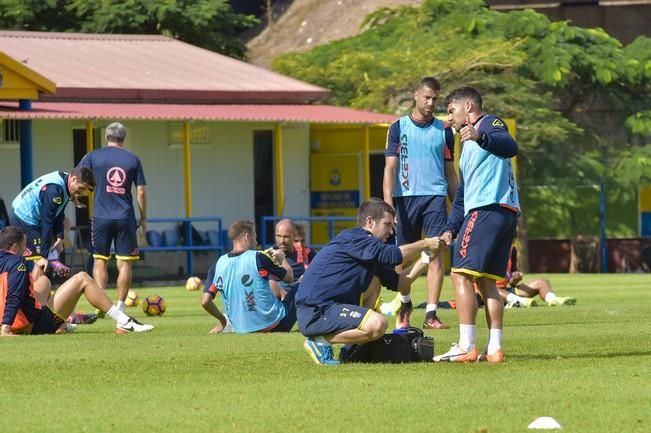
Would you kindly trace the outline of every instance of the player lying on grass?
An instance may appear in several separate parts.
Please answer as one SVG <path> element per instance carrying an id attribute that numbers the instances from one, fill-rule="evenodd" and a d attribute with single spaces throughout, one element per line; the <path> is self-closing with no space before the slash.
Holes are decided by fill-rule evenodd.
<path id="1" fill-rule="evenodd" d="M 552 288 L 550 281 L 546 279 L 534 279 L 523 283 L 524 273 L 517 271 L 517 251 L 514 245 L 512 246 L 505 279 L 497 282 L 497 286 L 501 297 L 507 308 L 520 307 L 530 307 L 538 305 L 535 298 L 537 295 L 550 306 L 572 305 L 576 304 L 576 299 L 571 297 L 560 297 L 556 295 Z"/>
<path id="2" fill-rule="evenodd" d="M 150 331 L 154 326 L 141 323 L 117 309 L 89 275 L 84 272 L 74 275 L 59 287 L 53 296 L 50 296 L 50 282 L 43 274 L 34 280 L 27 270 L 26 262 L 22 255 L 26 246 L 26 237 L 22 227 L 8 226 L 0 231 L 0 315 L 2 319 L 1 337 L 22 334 L 53 334 L 65 329 L 65 320 L 73 311 L 82 293 L 91 305 L 97 308 L 116 321 L 116 333 L 143 332 Z"/>
<path id="3" fill-rule="evenodd" d="M 256 250 L 257 243 L 255 225 L 252 221 L 238 220 L 229 227 L 228 234 L 233 244 L 233 250 L 219 258 L 215 267 L 213 282 L 203 293 L 201 303 L 204 309 L 219 321 L 209 333 L 222 333 L 227 323 L 227 319 L 213 302 L 217 292 L 221 294 L 227 315 L 233 328 L 236 333 L 268 332 L 289 332 L 296 321 L 296 311 L 294 301 L 296 290 L 284 291 L 270 286 L 269 279 L 290 283 L 293 279 L 292 269 L 286 259 L 284 252 L 280 249 L 263 252 Z"/>
<path id="4" fill-rule="evenodd" d="M 303 346 L 315 363 L 325 365 L 338 365 L 339 361 L 334 359 L 332 344 L 361 344 L 376 340 L 383 336 L 388 326 L 387 318 L 373 310 L 376 305 L 382 284 L 390 290 L 399 291 L 403 295 L 401 310 L 398 316 L 399 323 L 408 323 L 412 307 L 410 294 L 412 281 L 425 267 L 421 261 L 409 274 L 407 270 L 397 274 L 394 266 L 411 260 L 426 250 L 437 254 L 444 245 L 438 238 L 430 238 L 399 246 L 385 243 L 394 231 L 395 210 L 387 203 L 377 198 L 371 198 L 360 205 L 357 218 L 358 227 L 343 231 L 321 250 L 305 273 L 296 295 L 297 316 L 300 331 L 307 338 Z"/>

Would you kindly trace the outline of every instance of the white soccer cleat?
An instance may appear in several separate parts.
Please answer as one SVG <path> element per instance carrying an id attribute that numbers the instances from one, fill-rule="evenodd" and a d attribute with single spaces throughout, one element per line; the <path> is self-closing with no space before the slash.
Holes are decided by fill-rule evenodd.
<path id="1" fill-rule="evenodd" d="M 382 303 L 380 306 L 380 312 L 385 315 L 390 316 L 394 316 L 398 314 L 401 305 L 400 294 L 397 294 L 391 302 Z"/>
<path id="2" fill-rule="evenodd" d="M 548 303 L 551 306 L 566 306 L 575 305 L 576 303 L 576 299 L 571 297 L 556 297 L 554 300 Z"/>
<path id="3" fill-rule="evenodd" d="M 456 362 L 463 363 L 476 362 L 478 358 L 478 353 L 475 347 L 468 351 L 462 349 L 459 345 L 455 343 L 448 352 L 438 356 L 434 356 L 433 359 L 434 362 Z"/>
<path id="4" fill-rule="evenodd" d="M 154 329 L 154 325 L 144 324 L 138 321 L 134 317 L 129 317 L 129 320 L 123 324 L 116 325 L 116 333 L 122 333 L 120 334 L 129 333 L 133 333 L 148 332 Z"/>

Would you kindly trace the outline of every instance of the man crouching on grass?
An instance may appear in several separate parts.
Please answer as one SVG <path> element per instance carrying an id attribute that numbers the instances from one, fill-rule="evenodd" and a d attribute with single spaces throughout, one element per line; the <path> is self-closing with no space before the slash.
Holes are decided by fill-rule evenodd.
<path id="1" fill-rule="evenodd" d="M 117 309 L 104 292 L 87 273 L 81 272 L 73 276 L 60 286 L 54 295 L 50 296 L 50 281 L 42 274 L 34 279 L 27 270 L 27 266 L 23 254 L 26 247 L 26 237 L 22 227 L 8 226 L 0 230 L 0 314 L 2 321 L 1 336 L 10 336 L 22 334 L 53 334 L 65 329 L 65 318 L 71 314 L 82 294 L 86 297 L 90 304 L 97 308 L 116 321 L 116 333 L 145 332 L 152 330 L 154 326 L 141 323 Z"/>
<path id="2" fill-rule="evenodd" d="M 411 260 L 425 251 L 436 253 L 446 245 L 435 237 L 400 246 L 385 244 L 394 230 L 395 210 L 379 198 L 371 198 L 360 205 L 357 218 L 358 227 L 343 231 L 321 250 L 305 273 L 296 295 L 297 316 L 300 332 L 308 337 L 303 346 L 315 363 L 325 365 L 338 365 L 339 361 L 334 359 L 332 344 L 359 344 L 377 340 L 383 336 L 388 326 L 386 318 L 373 310 L 380 292 L 380 283 L 390 290 L 398 291 L 402 294 L 400 315 L 403 319 L 411 313 L 412 307 L 410 295 L 411 284 L 425 266 L 420 260 L 413 269 L 396 273 L 395 266 Z"/>

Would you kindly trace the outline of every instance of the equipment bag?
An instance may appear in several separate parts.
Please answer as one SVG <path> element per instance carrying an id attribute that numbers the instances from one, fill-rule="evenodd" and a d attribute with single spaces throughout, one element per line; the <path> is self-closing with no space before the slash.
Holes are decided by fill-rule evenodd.
<path id="1" fill-rule="evenodd" d="M 423 333 L 419 328 L 409 327 L 410 328 L 396 329 L 392 334 L 386 334 L 379 339 L 371 342 L 359 345 L 354 345 L 346 349 L 342 349 L 341 360 L 346 363 L 356 362 L 369 363 L 395 363 L 431 361 L 434 353 L 434 341 L 432 337 L 425 337 Z"/>

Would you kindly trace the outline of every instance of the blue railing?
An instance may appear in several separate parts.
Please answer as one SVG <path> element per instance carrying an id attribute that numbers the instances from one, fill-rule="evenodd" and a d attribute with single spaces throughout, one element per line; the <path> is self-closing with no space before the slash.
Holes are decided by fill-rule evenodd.
<path id="1" fill-rule="evenodd" d="M 193 275 L 193 260 L 192 253 L 198 251 L 224 251 L 226 247 L 222 237 L 223 222 L 221 217 L 194 217 L 186 218 L 179 217 L 175 218 L 151 218 L 147 219 L 147 224 L 168 223 L 176 223 L 173 230 L 163 231 L 163 235 L 166 233 L 177 233 L 176 224 L 181 224 L 184 235 L 184 244 L 180 245 L 152 245 L 140 248 L 141 252 L 166 251 L 186 251 L 186 267 L 188 275 Z M 209 240 L 210 245 L 193 245 L 192 224 L 199 222 L 211 222 L 215 223 L 215 230 L 216 236 Z M 178 243 L 178 235 L 176 239 Z M 161 240 L 165 240 L 163 236 Z"/>
<path id="2" fill-rule="evenodd" d="M 328 240 L 331 240 L 335 235 L 335 222 L 355 222 L 357 217 L 327 216 L 264 216 L 262 219 L 262 226 L 260 232 L 260 237 L 263 244 L 263 248 L 267 248 L 272 245 L 267 240 L 267 227 L 269 222 L 276 222 L 283 219 L 290 219 L 295 222 L 306 222 L 310 223 L 315 222 L 328 222 Z M 310 247 L 320 248 L 326 245 L 324 244 L 318 244 L 310 243 Z"/>

